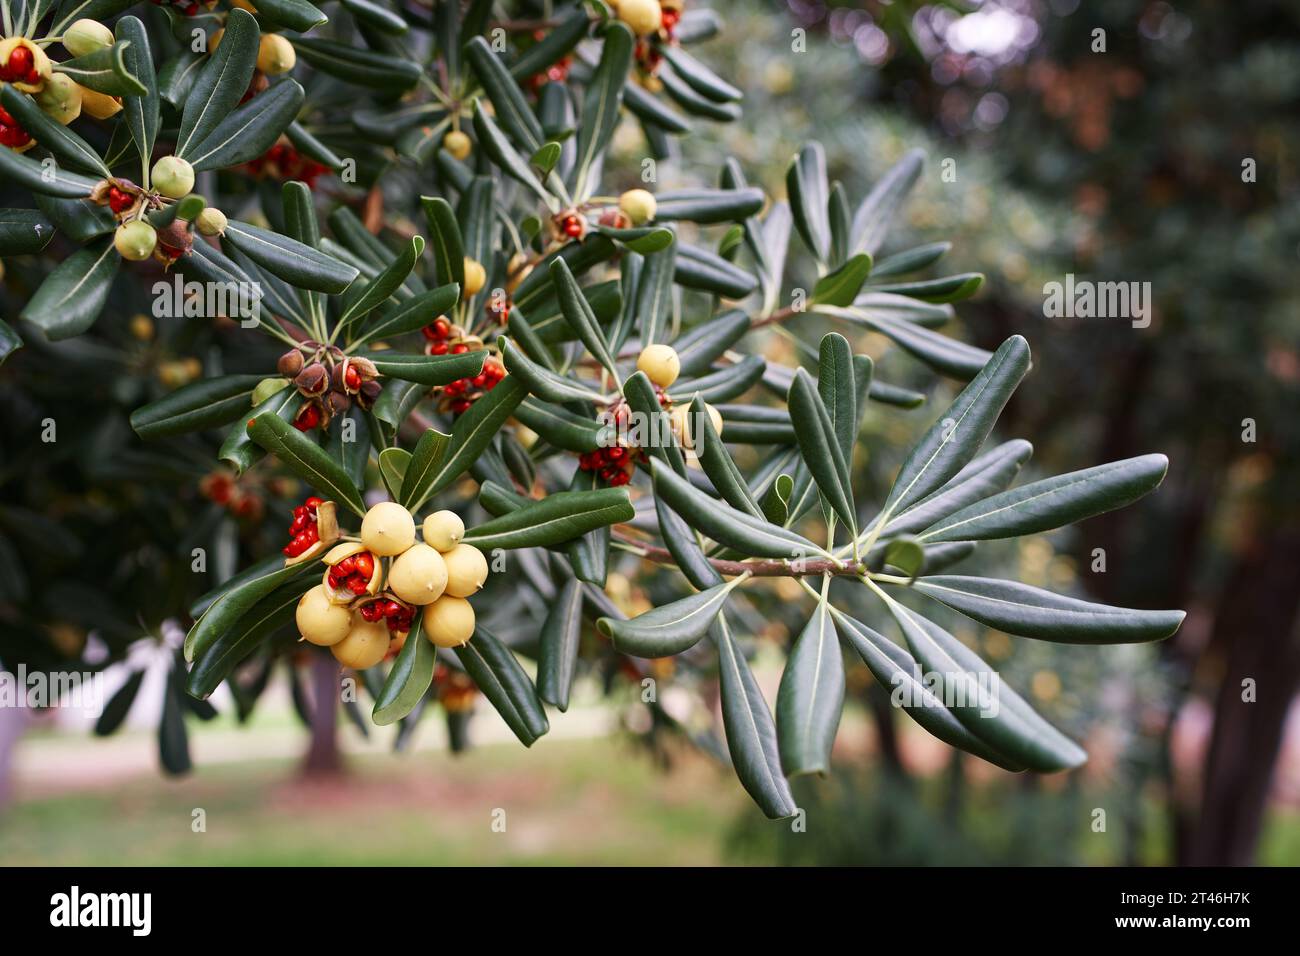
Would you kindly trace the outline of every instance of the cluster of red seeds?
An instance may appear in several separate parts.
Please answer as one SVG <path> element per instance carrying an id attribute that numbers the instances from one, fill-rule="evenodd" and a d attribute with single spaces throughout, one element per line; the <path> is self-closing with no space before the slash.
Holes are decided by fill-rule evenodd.
<path id="1" fill-rule="evenodd" d="M 211 501 L 225 508 L 237 517 L 255 519 L 259 518 L 263 511 L 263 500 L 258 494 L 243 491 L 230 475 L 220 472 L 215 472 L 204 477 L 200 482 L 200 492 Z"/>
<path id="2" fill-rule="evenodd" d="M 17 149 L 27 146 L 33 139 L 30 135 L 16 120 L 11 114 L 0 106 L 0 145 Z M 19 46 L 11 56 L 11 61 L 18 52 L 26 52 L 25 48 Z"/>
<path id="3" fill-rule="evenodd" d="M 355 595 L 366 593 L 375 569 L 375 558 L 369 551 L 362 551 L 344 558 L 329 569 L 328 578 L 331 587 L 338 591 L 348 591 Z"/>
<path id="4" fill-rule="evenodd" d="M 526 79 L 526 86 L 530 91 L 536 93 L 548 82 L 562 83 L 567 79 L 572 61 L 572 56 L 565 56 L 542 72 L 536 73 Z M 546 34 L 544 30 L 536 30 L 533 35 L 535 40 L 540 41 L 545 38 Z"/>
<path id="5" fill-rule="evenodd" d="M 292 423 L 295 428 L 304 433 L 320 425 L 323 416 L 320 406 L 315 402 L 308 402 L 302 407 Z"/>
<path id="6" fill-rule="evenodd" d="M 289 529 L 291 540 L 281 551 L 287 557 L 297 557 L 319 541 L 319 534 L 317 524 L 316 509 L 324 500 L 316 496 L 306 498 L 303 504 L 293 509 L 293 520 Z"/>
<path id="7" fill-rule="evenodd" d="M 115 185 L 111 185 L 107 193 L 108 204 L 112 212 L 119 215 L 129 209 L 135 202 L 134 196 Z"/>
<path id="8" fill-rule="evenodd" d="M 390 632 L 395 633 L 409 632 L 413 620 L 415 609 L 390 598 L 381 598 L 361 605 L 359 609 L 360 616 L 366 621 L 372 623 L 385 619 Z"/>
<path id="9" fill-rule="evenodd" d="M 7 62 L 0 69 L 0 80 L 8 82 L 25 82 L 29 84 L 38 84 L 41 78 L 31 50 L 24 45 L 18 45 L 11 51 Z"/>
<path id="10" fill-rule="evenodd" d="M 447 409 L 457 416 L 468 410 L 481 395 L 495 387 L 506 375 L 505 367 L 493 356 L 487 356 L 481 372 L 477 375 L 456 380 L 441 387 L 440 392 L 447 400 Z M 440 317 L 422 329 L 422 333 L 427 340 L 425 352 L 430 355 L 463 354 L 472 350 L 471 345 L 464 341 L 457 341 L 459 331 L 444 317 Z"/>
<path id="11" fill-rule="evenodd" d="M 644 458 L 644 452 L 617 445 L 583 453 L 579 457 L 579 466 L 581 470 L 595 472 L 610 485 L 615 487 L 627 484 L 630 480 L 638 458 Z"/>
<path id="12" fill-rule="evenodd" d="M 585 218 L 577 214 L 567 214 L 559 222 L 560 231 L 569 238 L 580 240 L 586 235 L 587 225 Z"/>
<path id="13" fill-rule="evenodd" d="M 257 176 L 276 178 L 284 181 L 297 180 L 304 182 L 310 187 L 314 187 L 317 179 L 328 171 L 327 167 L 305 157 L 289 144 L 280 143 L 273 146 L 262 156 L 245 164 L 250 172 Z"/>

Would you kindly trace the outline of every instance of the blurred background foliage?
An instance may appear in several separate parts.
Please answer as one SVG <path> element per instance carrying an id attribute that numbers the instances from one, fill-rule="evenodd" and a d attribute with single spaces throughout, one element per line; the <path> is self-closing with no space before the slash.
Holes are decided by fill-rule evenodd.
<path id="1" fill-rule="evenodd" d="M 440 773 L 451 792 L 491 791 L 509 766 L 554 796 L 656 837 L 657 861 L 916 864 L 1281 863 L 1300 861 L 1297 719 L 1284 747 L 1300 676 L 1300 427 L 1299 132 L 1300 4 L 1285 2 L 1002 0 L 966 3 L 715 0 L 726 27 L 699 55 L 746 92 L 744 120 L 684 136 L 658 170 L 658 189 L 714 182 L 725 156 L 735 155 L 752 181 L 779 199 L 789 159 L 808 138 L 826 145 L 830 173 L 856 199 L 909 148 L 924 148 L 928 162 L 885 251 L 939 238 L 952 240 L 951 271 L 983 271 L 988 281 L 977 298 L 958 307 L 958 335 L 989 349 L 1014 331 L 1030 339 L 1036 367 L 1003 416 L 1001 437 L 1026 437 L 1036 446 L 1026 479 L 1157 450 L 1170 456 L 1170 474 L 1157 495 L 1059 535 L 982 549 L 982 568 L 1091 599 L 1140 607 L 1187 607 L 1184 628 L 1164 645 L 1079 648 L 1008 638 L 953 615 L 934 618 L 979 650 L 1052 721 L 1086 744 L 1092 759 L 1080 772 L 1049 778 L 1007 776 L 918 734 L 862 666 L 849 671 L 850 704 L 831 778 L 798 783 L 806 830 L 765 822 L 668 730 L 683 730 L 707 752 L 718 744 L 695 707 L 672 696 L 675 676 L 708 701 L 708 675 L 650 669 L 666 688 L 658 707 L 639 702 L 636 674 L 609 668 L 586 703 L 612 711 L 625 742 L 554 745 L 526 755 L 493 745 Z M 178 606 L 163 569 L 150 535 L 102 503 L 115 495 L 152 495 L 151 519 L 195 536 L 191 513 L 208 514 L 226 562 L 258 525 L 225 514 L 192 490 L 213 456 L 198 446 L 182 486 L 125 434 L 125 414 L 80 432 L 54 486 L 20 464 L 32 453 L 5 436 L 1 521 L 14 539 L 24 518 L 17 501 L 94 531 L 91 548 L 54 546 L 17 562 L 23 573 L 91 574 L 138 540 L 117 595 L 109 641 L 162 633 L 161 609 Z M 187 357 L 230 354 L 190 324 L 140 337 L 122 320 L 85 348 L 86 378 L 49 383 L 40 395 L 5 394 L 12 416 L 32 415 L 58 401 L 72 414 L 89 401 L 134 408 L 149 396 L 127 393 L 184 373 Z M 881 378 L 932 393 L 919 411 L 872 410 L 861 493 L 880 498 L 908 443 L 956 390 L 859 330 L 839 329 L 881 362 Z M 1121 319 L 1047 319 L 1044 283 L 1078 278 L 1151 282 L 1155 311 L 1146 330 Z M 640 862 L 636 842 L 608 841 L 600 854 L 556 822 L 565 850 L 501 852 L 451 843 L 449 833 L 396 834 L 369 859 L 402 859 L 403 844 L 438 838 L 451 859 Z M 270 778 L 261 766 L 200 774 L 196 787 L 249 818 L 246 860 L 274 861 L 253 846 L 272 829 L 248 796 Z M 72 797 L 16 807 L 0 848 L 19 856 L 61 852 L 31 835 L 57 819 L 91 816 L 86 802 Z M 779 587 L 756 594 L 746 623 L 766 638 L 757 670 L 799 623 Z M 23 608 L 23 625 L 44 627 L 43 649 L 79 639 L 52 625 L 93 626 L 86 605 L 70 594 L 55 608 Z M 424 756 L 353 779 L 354 801 L 391 787 L 423 795 Z M 648 606 L 658 585 L 630 559 L 610 578 L 625 609 Z M 815 342 L 821 324 L 802 319 L 767 337 L 768 356 L 793 361 L 798 337 Z M 616 143 L 627 179 L 646 150 L 638 126 L 626 122 Z M 628 742 L 657 758 L 612 773 L 630 757 Z M 799 246 L 790 276 L 816 277 Z M 260 506 L 276 510 L 279 490 L 257 488 Z M 20 574 L 0 574 L 11 608 Z M 21 278 L 9 277 L 9 302 L 22 300 Z M 140 812 L 168 798 L 140 793 Z M 1256 700 L 1243 702 L 1243 681 L 1255 681 Z M 716 840 L 709 855 L 683 849 Z M 253 724 L 274 733 L 271 715 Z"/>

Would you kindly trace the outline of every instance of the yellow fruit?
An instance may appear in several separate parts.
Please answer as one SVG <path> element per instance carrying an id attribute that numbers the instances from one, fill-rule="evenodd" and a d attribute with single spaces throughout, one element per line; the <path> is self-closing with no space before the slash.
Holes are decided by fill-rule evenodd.
<path id="1" fill-rule="evenodd" d="M 82 96 L 81 87 L 66 74 L 56 73 L 47 81 L 43 90 L 35 96 L 36 102 L 45 113 L 62 125 L 67 125 L 80 115 L 82 108 Z"/>
<path id="2" fill-rule="evenodd" d="M 326 596 L 333 604 L 348 605 L 360 596 L 377 594 L 383 575 L 383 567 L 377 557 L 360 542 L 342 542 L 329 550 L 322 559 L 327 568 L 322 577 L 322 585 Z M 357 561 L 368 561 L 371 567 L 364 591 L 359 593 L 348 586 L 348 579 L 364 572 L 359 569 L 341 578 L 337 587 L 330 582 L 330 575 L 335 566 L 354 555 L 358 556 Z M 324 542 L 318 542 L 309 551 Z M 320 522 L 318 508 L 318 527 Z"/>
<path id="3" fill-rule="evenodd" d="M 280 75 L 293 69 L 296 63 L 296 52 L 291 42 L 286 38 L 277 34 L 263 34 L 260 39 L 256 66 L 262 73 L 272 76 Z"/>
<path id="4" fill-rule="evenodd" d="M 454 130 L 447 133 L 442 142 L 442 147 L 457 160 L 464 160 L 470 155 L 472 148 L 471 140 L 466 134 L 458 130 Z"/>
<path id="5" fill-rule="evenodd" d="M 454 511 L 442 510 L 429 515 L 424 520 L 422 530 L 424 542 L 439 552 L 449 552 L 457 546 L 464 534 L 465 528 L 462 520 Z"/>
<path id="6" fill-rule="evenodd" d="M 141 261 L 148 258 L 153 252 L 157 240 L 156 231 L 149 223 L 142 221 L 135 221 L 119 226 L 115 232 L 114 245 L 123 258 L 132 261 Z"/>
<path id="7" fill-rule="evenodd" d="M 684 447 L 688 449 L 694 449 L 697 443 L 698 431 L 697 427 L 692 420 L 692 408 L 690 402 L 674 405 L 670 413 L 670 425 L 673 432 Z M 705 409 L 715 432 L 720 435 L 723 423 L 721 414 L 711 405 L 705 403 Z"/>
<path id="8" fill-rule="evenodd" d="M 352 613 L 348 608 L 332 603 L 329 599 L 323 586 L 318 585 L 307 592 L 301 597 L 295 612 L 296 623 L 303 638 L 313 644 L 320 646 L 332 646 L 347 637 L 352 628 Z"/>
<path id="9" fill-rule="evenodd" d="M 641 225 L 654 219 L 657 209 L 657 203 L 654 195 L 646 190 L 642 189 L 632 189 L 621 194 L 618 202 L 619 210 L 625 214 L 633 225 Z"/>
<path id="10" fill-rule="evenodd" d="M 473 296 L 482 289 L 486 282 L 486 273 L 484 267 L 477 261 L 465 256 L 463 269 L 465 282 L 463 291 L 466 296 Z"/>
<path id="11" fill-rule="evenodd" d="M 77 84 L 81 94 L 82 106 L 82 112 L 96 119 L 106 119 L 121 111 L 123 106 L 120 98 L 98 92 Z"/>
<path id="12" fill-rule="evenodd" d="M 617 10 L 617 16 L 638 36 L 643 36 L 659 30 L 662 22 L 662 10 L 658 0 L 620 0 Z"/>
<path id="13" fill-rule="evenodd" d="M 413 545 L 415 540 L 414 520 L 408 510 L 392 501 L 376 504 L 365 514 L 360 531 L 361 541 L 367 550 L 378 556 L 393 556 L 401 554 Z"/>
<path id="14" fill-rule="evenodd" d="M 462 646 L 469 641 L 473 634 L 475 626 L 475 614 L 472 607 L 468 601 L 459 597 L 445 595 L 423 609 L 423 632 L 426 638 L 436 646 L 447 648 Z"/>
<path id="15" fill-rule="evenodd" d="M 164 156 L 154 164 L 151 174 L 151 181 L 154 187 L 162 196 L 173 199 L 183 198 L 192 191 L 195 180 L 195 171 L 189 162 L 176 156 Z"/>
<path id="16" fill-rule="evenodd" d="M 447 571 L 446 593 L 452 596 L 462 598 L 471 596 L 481 588 L 488 576 L 488 565 L 483 553 L 470 544 L 460 544 L 442 555 Z"/>
<path id="17" fill-rule="evenodd" d="M 62 42 L 64 46 L 73 57 L 81 57 L 113 45 L 115 41 L 113 31 L 98 21 L 90 19 L 79 19 L 64 31 Z"/>
<path id="18" fill-rule="evenodd" d="M 448 570 L 442 556 L 432 546 L 417 542 L 395 559 L 389 571 L 387 583 L 390 590 L 406 603 L 416 605 L 427 605 L 437 600 L 444 592 L 448 579 Z"/>
<path id="19" fill-rule="evenodd" d="M 202 235 L 211 237 L 223 234 L 228 222 L 227 218 L 221 210 L 213 207 L 207 207 L 202 210 L 195 221 L 195 226 Z"/>
<path id="20" fill-rule="evenodd" d="M 661 344 L 653 344 L 642 350 L 637 361 L 637 369 L 645 373 L 652 383 L 663 388 L 669 388 L 677 379 L 680 372 L 680 360 L 676 352 L 672 347 Z"/>
<path id="21" fill-rule="evenodd" d="M 390 634 L 384 621 L 366 622 L 358 615 L 354 615 L 351 629 L 341 641 L 331 646 L 331 653 L 343 664 L 358 670 L 366 669 L 380 662 L 387 654 L 390 642 Z"/>

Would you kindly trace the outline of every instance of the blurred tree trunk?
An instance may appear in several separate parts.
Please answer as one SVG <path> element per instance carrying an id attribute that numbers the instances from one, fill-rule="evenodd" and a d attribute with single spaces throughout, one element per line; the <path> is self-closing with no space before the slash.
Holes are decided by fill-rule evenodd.
<path id="1" fill-rule="evenodd" d="M 307 776 L 330 776 L 342 774 L 343 764 L 337 738 L 340 681 L 338 664 L 330 654 L 313 654 L 310 668 L 312 688 L 310 721 L 311 731 L 310 745 L 304 762 L 303 773 Z"/>
<path id="2" fill-rule="evenodd" d="M 1246 865 L 1253 864 L 1290 703 L 1300 683 L 1300 626 L 1296 620 L 1300 604 L 1300 583 L 1296 579 L 1296 568 L 1300 567 L 1300 530 L 1273 528 L 1261 535 L 1240 559 L 1228 581 L 1214 625 L 1213 643 L 1226 649 L 1225 669 L 1215 704 L 1214 728 L 1203 772 L 1203 795 L 1197 824 L 1188 844 L 1185 862 L 1192 865 Z M 1254 682 L 1256 700 L 1243 701 L 1245 680 Z"/>

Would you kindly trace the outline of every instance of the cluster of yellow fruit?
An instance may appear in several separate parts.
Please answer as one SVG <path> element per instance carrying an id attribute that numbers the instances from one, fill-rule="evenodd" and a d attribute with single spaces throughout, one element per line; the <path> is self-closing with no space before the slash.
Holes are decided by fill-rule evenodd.
<path id="1" fill-rule="evenodd" d="M 440 511 L 427 516 L 421 527 L 423 541 L 417 541 L 415 520 L 407 509 L 390 501 L 374 505 L 365 515 L 358 540 L 337 544 L 322 558 L 327 567 L 321 583 L 307 592 L 300 600 L 294 618 L 305 641 L 329 648 L 341 663 L 359 670 L 371 667 L 402 648 L 417 612 L 421 614 L 423 635 L 437 647 L 456 647 L 467 643 L 475 630 L 475 614 L 467 598 L 481 589 L 489 573 L 486 558 L 475 546 L 461 543 L 465 525 L 453 511 Z"/>

